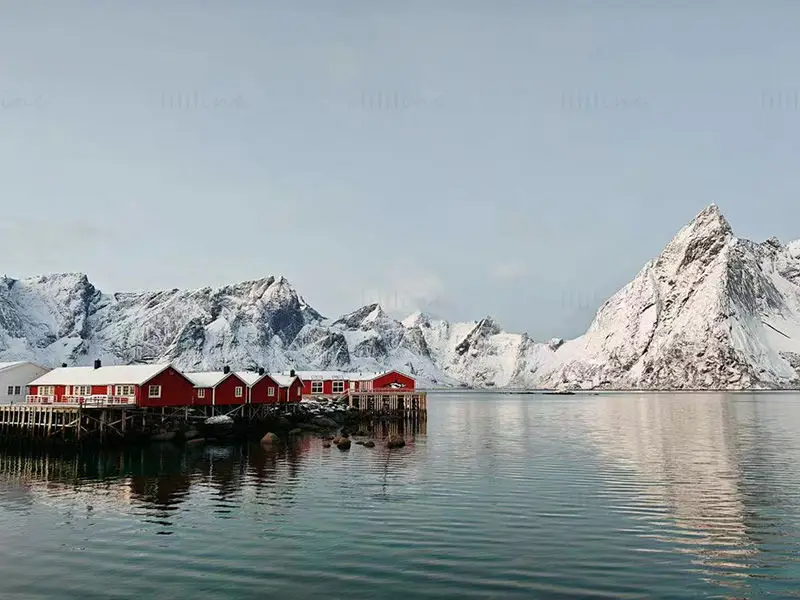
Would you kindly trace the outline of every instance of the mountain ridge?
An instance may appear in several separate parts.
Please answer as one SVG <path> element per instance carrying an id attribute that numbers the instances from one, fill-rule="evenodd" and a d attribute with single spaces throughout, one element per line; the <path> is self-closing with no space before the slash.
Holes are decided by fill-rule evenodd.
<path id="1" fill-rule="evenodd" d="M 737 238 L 716 203 L 701 210 L 636 276 L 601 305 L 586 333 L 574 339 L 533 340 L 525 333 L 507 333 L 490 315 L 464 324 L 437 319 L 418 311 L 399 321 L 374 302 L 334 319 L 322 315 L 305 300 L 282 274 L 216 287 L 106 293 L 95 287 L 84 273 L 55 273 L 18 279 L 4 278 L 0 290 L 0 360 L 29 359 L 46 365 L 89 364 L 98 357 L 108 364 L 168 360 L 187 370 L 216 369 L 228 363 L 232 368 L 377 370 L 394 367 L 419 377 L 421 385 L 449 387 L 628 389 L 719 389 L 784 388 L 800 386 L 800 239 L 783 244 L 774 237 L 759 243 Z"/>

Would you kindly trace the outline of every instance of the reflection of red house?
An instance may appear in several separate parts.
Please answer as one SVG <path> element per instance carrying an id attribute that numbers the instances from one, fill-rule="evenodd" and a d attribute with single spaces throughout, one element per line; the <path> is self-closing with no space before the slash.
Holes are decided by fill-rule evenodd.
<path id="1" fill-rule="evenodd" d="M 92 405 L 130 404 L 142 407 L 183 406 L 191 404 L 193 384 L 189 379 L 169 364 L 147 365 L 104 366 L 97 359 L 92 367 L 63 367 L 51 370 L 30 383 L 28 401 L 36 403 L 62 403 Z"/>
<path id="2" fill-rule="evenodd" d="M 385 372 L 375 373 L 350 373 L 339 371 L 300 371 L 296 373 L 303 380 L 303 395 L 316 396 L 338 396 L 349 390 L 356 391 L 365 391 L 394 388 L 410 391 L 415 390 L 415 380 L 410 376 L 395 370 Z"/>
<path id="3" fill-rule="evenodd" d="M 246 404 L 248 396 L 248 385 L 241 376 L 231 371 L 226 367 L 223 371 L 203 372 L 189 372 L 184 374 L 194 384 L 193 405 L 231 405 Z"/>

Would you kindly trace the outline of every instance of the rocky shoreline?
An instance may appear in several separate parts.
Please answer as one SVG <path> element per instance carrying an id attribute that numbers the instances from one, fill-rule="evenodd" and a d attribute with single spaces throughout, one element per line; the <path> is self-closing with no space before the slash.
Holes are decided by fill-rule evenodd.
<path id="1" fill-rule="evenodd" d="M 348 450 L 353 443 L 369 448 L 375 447 L 376 442 L 371 439 L 361 439 L 354 442 L 352 438 L 370 438 L 370 432 L 376 422 L 388 422 L 402 419 L 398 417 L 366 413 L 348 408 L 346 403 L 333 400 L 303 400 L 299 405 L 273 414 L 267 419 L 255 423 L 241 424 L 228 417 L 210 417 L 196 431 L 184 432 L 183 437 L 187 443 L 214 442 L 246 438 L 252 440 L 259 440 L 262 446 L 266 448 L 284 445 L 290 442 L 294 438 L 311 435 L 317 437 L 322 441 L 323 447 L 335 446 L 341 450 Z M 405 445 L 405 438 L 393 433 L 384 440 L 387 448 L 399 448 Z"/>

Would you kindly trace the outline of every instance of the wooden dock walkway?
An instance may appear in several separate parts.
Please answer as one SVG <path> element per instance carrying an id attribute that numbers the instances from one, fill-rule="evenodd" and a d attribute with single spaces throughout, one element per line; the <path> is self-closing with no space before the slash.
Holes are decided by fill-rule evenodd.
<path id="1" fill-rule="evenodd" d="M 392 415 L 413 416 L 424 416 L 427 412 L 427 395 L 425 391 L 407 390 L 400 388 L 387 388 L 376 390 L 349 390 L 341 397 L 346 400 L 349 407 L 361 411 Z"/>

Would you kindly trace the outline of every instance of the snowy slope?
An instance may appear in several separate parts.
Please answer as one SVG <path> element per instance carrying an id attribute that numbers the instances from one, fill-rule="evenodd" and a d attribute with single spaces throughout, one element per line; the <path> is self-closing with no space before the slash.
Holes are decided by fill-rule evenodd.
<path id="1" fill-rule="evenodd" d="M 800 380 L 800 240 L 784 245 L 774 239 L 756 243 L 736 238 L 718 208 L 712 204 L 682 229 L 655 260 L 648 262 L 634 280 L 602 305 L 588 331 L 576 340 L 536 342 L 526 334 L 507 333 L 491 318 L 456 324 L 417 312 L 400 322 L 374 303 L 336 319 L 327 319 L 308 305 L 284 277 L 271 277 L 218 288 L 108 294 L 98 291 L 83 274 L 62 274 L 0 281 L 0 360 L 33 360 L 43 365 L 86 364 L 99 357 L 107 364 L 171 361 L 184 370 L 216 370 L 227 364 L 235 370 L 335 370 L 376 371 L 392 367 L 415 375 L 424 386 L 527 387 L 700 388 L 797 387 Z"/>
<path id="2" fill-rule="evenodd" d="M 456 323 L 433 319 L 422 313 L 416 312 L 402 322 L 408 329 L 419 331 L 435 363 L 450 377 L 477 387 L 532 387 L 536 380 L 536 372 L 540 365 L 553 355 L 553 347 L 547 344 L 535 343 L 525 334 L 514 334 L 505 332 L 489 317 L 474 322 Z"/>
<path id="3" fill-rule="evenodd" d="M 775 238 L 759 244 L 736 238 L 716 205 L 709 206 L 679 232 L 657 259 L 648 263 L 632 282 L 607 301 L 600 309 L 586 335 L 566 343 L 539 373 L 539 385 L 548 386 L 635 388 L 737 389 L 755 387 L 785 388 L 800 385 L 800 261 L 797 256 L 797 245 L 782 246 Z"/>

